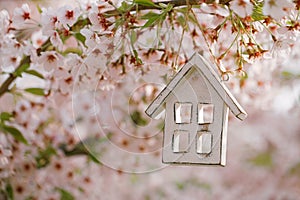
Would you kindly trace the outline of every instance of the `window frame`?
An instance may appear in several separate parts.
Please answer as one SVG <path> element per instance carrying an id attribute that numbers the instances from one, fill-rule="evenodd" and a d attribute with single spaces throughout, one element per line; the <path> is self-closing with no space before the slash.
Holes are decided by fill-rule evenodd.
<path id="1" fill-rule="evenodd" d="M 190 147 L 191 143 L 190 132 L 186 130 L 174 130 L 174 132 L 172 136 L 172 152 L 175 153 L 186 153 L 190 152 Z M 187 137 L 187 142 L 185 150 L 181 151 L 180 150 L 180 134 L 185 134 Z M 178 151 L 174 151 L 174 147 L 176 134 L 177 135 L 179 135 L 178 147 Z"/>
<path id="2" fill-rule="evenodd" d="M 211 153 L 212 153 L 213 149 L 213 136 L 211 132 L 209 131 L 198 131 L 196 137 L 197 137 L 196 140 L 196 153 L 202 155 L 207 155 Z M 202 144 L 198 144 L 200 143 L 200 137 L 202 137 L 205 135 L 208 135 L 210 138 L 209 137 L 210 141 L 210 150 L 209 152 L 205 151 L 207 152 L 199 152 L 198 149 L 199 146 L 197 145 L 202 145 L 203 143 L 203 138 L 202 138 L 201 143 Z"/>
<path id="3" fill-rule="evenodd" d="M 190 124 L 192 123 L 193 115 L 193 103 L 191 102 L 175 102 L 174 105 L 174 120 L 175 124 Z M 190 106 L 190 115 L 189 122 L 178 122 L 176 121 L 177 117 L 176 104 L 189 104 Z"/>
<path id="4" fill-rule="evenodd" d="M 197 104 L 197 124 L 202 125 L 212 124 L 214 122 L 215 110 L 215 105 L 211 103 L 201 103 L 203 102 Z M 206 122 L 204 118 L 205 114 L 205 109 L 203 108 L 202 107 L 203 111 L 202 113 L 203 117 L 202 115 L 203 119 L 203 123 L 201 122 L 199 122 L 200 112 L 198 111 L 200 111 L 199 107 L 202 106 L 211 106 L 212 108 L 211 114 L 210 118 L 211 118 L 210 120 Z"/>

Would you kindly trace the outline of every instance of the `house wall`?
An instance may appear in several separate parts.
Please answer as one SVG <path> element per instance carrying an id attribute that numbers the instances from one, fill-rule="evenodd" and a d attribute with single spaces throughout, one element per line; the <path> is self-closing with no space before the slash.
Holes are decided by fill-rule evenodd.
<path id="1" fill-rule="evenodd" d="M 196 68 L 192 67 L 180 81 L 176 87 L 166 99 L 166 111 L 164 135 L 163 163 L 192 163 L 215 164 L 219 164 L 221 161 L 221 141 L 222 125 L 225 108 L 223 101 L 214 89 Z M 214 120 L 212 124 L 208 125 L 208 130 L 212 135 L 212 152 L 208 154 L 198 154 L 196 151 L 196 140 L 197 132 L 205 129 L 205 125 L 198 125 L 197 120 L 197 107 L 198 103 L 210 103 L 214 105 Z M 189 131 L 190 141 L 188 153 L 174 153 L 172 149 L 172 138 L 175 130 L 185 130 Z M 176 124 L 174 114 L 174 104 L 177 102 L 188 102 L 192 103 L 192 121 L 188 124 Z"/>

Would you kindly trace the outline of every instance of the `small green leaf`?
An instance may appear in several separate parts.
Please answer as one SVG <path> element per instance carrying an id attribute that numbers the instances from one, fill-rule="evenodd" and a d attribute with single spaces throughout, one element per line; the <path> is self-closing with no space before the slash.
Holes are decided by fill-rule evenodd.
<path id="1" fill-rule="evenodd" d="M 97 157 L 99 153 L 98 153 L 94 150 L 98 147 L 97 146 L 104 142 L 106 142 L 109 138 L 111 134 L 108 134 L 107 137 L 97 138 L 87 138 L 81 141 L 80 143 L 76 144 L 74 148 L 70 150 L 66 148 L 66 145 L 64 144 L 61 145 L 60 148 L 65 154 L 67 156 L 85 155 L 89 156 L 87 157 L 98 164 L 102 164 L 101 163 Z"/>
<path id="2" fill-rule="evenodd" d="M 10 120 L 11 117 L 12 119 L 13 115 L 10 113 L 6 112 L 2 112 L 0 115 L 0 119 L 2 122 Z"/>
<path id="3" fill-rule="evenodd" d="M 135 0 L 134 2 L 139 5 L 150 7 L 160 7 L 154 3 L 150 0 Z"/>
<path id="4" fill-rule="evenodd" d="M 7 200 L 14 200 L 14 194 L 13 189 L 11 184 L 7 184 L 5 189 L 6 193 Z"/>
<path id="5" fill-rule="evenodd" d="M 15 76 L 22 76 L 20 75 L 30 67 L 30 63 L 26 63 L 24 64 L 18 68 L 16 70 L 14 73 Z"/>
<path id="6" fill-rule="evenodd" d="M 80 49 L 76 48 L 68 47 L 70 48 L 68 48 L 63 52 L 62 53 L 63 56 L 65 56 L 70 53 L 72 53 L 76 54 L 80 56 L 82 55 L 82 51 Z"/>
<path id="7" fill-rule="evenodd" d="M 164 10 L 165 13 L 166 11 L 166 13 L 171 11 L 173 9 L 173 5 L 171 4 L 167 4 L 167 6 Z"/>
<path id="8" fill-rule="evenodd" d="M 291 79 L 296 76 L 292 73 L 288 71 L 284 71 L 280 74 L 282 74 L 283 78 L 287 79 Z"/>
<path id="9" fill-rule="evenodd" d="M 177 189 L 180 190 L 184 190 L 186 185 L 184 182 L 176 182 Z"/>
<path id="10" fill-rule="evenodd" d="M 86 38 L 79 32 L 74 34 L 75 38 L 84 44 L 85 44 Z"/>
<path id="11" fill-rule="evenodd" d="M 135 125 L 142 126 L 144 126 L 148 124 L 148 123 L 147 119 L 143 118 L 143 117 L 139 111 L 135 111 L 131 114 L 131 118 Z"/>
<path id="12" fill-rule="evenodd" d="M 57 154 L 56 150 L 51 146 L 49 146 L 45 149 L 40 149 L 39 151 L 39 155 L 36 157 L 35 158 L 37 164 L 37 168 L 39 169 L 44 167 L 48 165 L 50 162 L 51 156 L 52 156 Z"/>
<path id="13" fill-rule="evenodd" d="M 300 162 L 297 163 L 290 168 L 288 172 L 290 175 L 295 175 L 300 176 Z"/>
<path id="14" fill-rule="evenodd" d="M 36 6 L 39 13 L 40 15 L 42 12 L 42 7 L 41 9 L 40 5 L 38 5 Z"/>
<path id="15" fill-rule="evenodd" d="M 95 157 L 93 153 L 89 153 L 89 157 L 88 158 L 92 160 L 94 162 L 98 164 L 102 164 L 101 163 L 97 157 L 96 156 Z"/>
<path id="16" fill-rule="evenodd" d="M 269 167 L 273 166 L 273 161 L 271 152 L 267 151 L 268 152 L 264 152 L 260 153 L 253 158 L 251 159 L 250 160 L 251 163 L 257 166 L 264 167 Z"/>
<path id="17" fill-rule="evenodd" d="M 132 29 L 130 36 L 131 44 L 133 45 L 137 40 L 137 33 L 133 30 Z"/>
<path id="18" fill-rule="evenodd" d="M 122 12 L 126 12 L 130 10 L 130 9 L 134 7 L 134 4 L 129 4 L 124 1 L 122 1 L 122 3 L 120 7 L 119 6 L 118 11 Z"/>
<path id="19" fill-rule="evenodd" d="M 1 128 L 7 133 L 11 134 L 16 140 L 23 143 L 27 145 L 28 143 L 27 141 L 20 131 L 14 127 L 10 126 L 3 125 Z"/>
<path id="20" fill-rule="evenodd" d="M 186 21 L 184 17 L 185 16 L 180 15 L 182 16 L 180 16 L 177 18 L 177 22 L 183 27 L 185 27 L 186 23 Z"/>
<path id="21" fill-rule="evenodd" d="M 267 17 L 263 14 L 263 4 L 264 4 L 262 1 L 261 3 L 257 3 L 254 5 L 251 17 L 255 20 L 253 21 L 258 21 L 263 20 Z"/>
<path id="22" fill-rule="evenodd" d="M 35 95 L 44 96 L 45 95 L 44 90 L 45 89 L 39 88 L 28 88 L 24 90 L 27 92 Z"/>
<path id="23" fill-rule="evenodd" d="M 68 191 L 61 188 L 57 188 L 57 190 L 60 192 L 61 198 L 59 199 L 64 200 L 74 200 L 75 199 L 73 195 L 69 192 Z"/>
<path id="24" fill-rule="evenodd" d="M 23 72 L 25 72 L 25 73 L 35 76 L 39 78 L 44 79 L 43 75 L 38 72 L 35 70 L 27 70 Z"/>
<path id="25" fill-rule="evenodd" d="M 142 18 L 140 19 L 146 19 L 144 20 L 148 19 L 162 15 L 157 13 L 151 12 L 149 12 L 144 15 L 140 17 Z"/>
<path id="26" fill-rule="evenodd" d="M 158 15 L 154 16 L 148 19 L 148 21 L 144 24 L 142 28 L 145 28 L 150 27 L 154 25 L 160 21 L 161 19 L 161 15 Z"/>

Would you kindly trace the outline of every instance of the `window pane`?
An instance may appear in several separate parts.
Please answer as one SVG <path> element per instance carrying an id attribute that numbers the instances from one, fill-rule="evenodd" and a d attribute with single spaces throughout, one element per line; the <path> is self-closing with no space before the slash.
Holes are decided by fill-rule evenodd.
<path id="1" fill-rule="evenodd" d="M 212 123 L 213 122 L 214 106 L 213 104 L 200 104 L 202 103 L 198 104 L 198 122 L 199 124 L 203 124 Z"/>
<path id="2" fill-rule="evenodd" d="M 190 123 L 191 121 L 192 105 L 192 103 L 175 103 L 175 122 L 178 123 Z"/>
<path id="3" fill-rule="evenodd" d="M 212 135 L 210 133 L 206 132 L 198 132 L 197 147 L 197 153 L 207 154 L 211 152 L 212 150 Z"/>
<path id="4" fill-rule="evenodd" d="M 173 135 L 173 152 L 177 153 L 184 152 L 188 152 L 189 140 L 189 135 L 188 131 L 182 131 L 176 130 Z"/>

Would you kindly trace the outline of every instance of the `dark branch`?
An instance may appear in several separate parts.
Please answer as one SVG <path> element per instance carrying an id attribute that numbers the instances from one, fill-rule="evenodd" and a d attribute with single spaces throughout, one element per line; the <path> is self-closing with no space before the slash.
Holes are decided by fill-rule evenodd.
<path id="1" fill-rule="evenodd" d="M 17 75 L 13 73 L 12 72 L 9 76 L 4 82 L 1 86 L 0 89 L 0 97 L 6 92 L 8 91 L 9 87 L 13 81 L 17 78 Z M 25 64 L 28 63 L 30 63 L 30 56 L 26 56 L 21 62 L 17 69 L 14 71 L 16 71 Z"/>
<path id="2" fill-rule="evenodd" d="M 156 5 L 158 5 L 161 3 L 173 5 L 173 7 L 185 6 L 189 4 L 190 5 L 200 5 L 202 1 L 202 4 L 203 3 L 212 4 L 216 2 L 216 0 L 207 0 L 201 1 L 193 0 L 172 0 L 168 1 L 163 1 L 155 2 Z M 144 10 L 155 9 L 159 9 L 159 7 L 153 6 L 148 5 L 150 6 L 139 5 L 138 8 L 138 10 Z M 104 14 L 113 15 L 120 15 L 120 13 L 116 10 L 112 10 L 107 12 Z M 219 4 L 225 5 L 229 3 L 229 2 L 233 0 L 219 0 Z M 131 9 L 131 11 L 135 11 L 136 9 L 136 7 L 135 7 Z"/>
<path id="3" fill-rule="evenodd" d="M 9 91 L 9 88 L 11 84 L 18 76 L 16 73 L 24 64 L 30 63 L 30 56 L 25 56 L 27 57 L 24 57 L 18 66 L 12 74 L 11 72 L 9 76 L 0 87 L 0 97 L 5 93 Z M 38 55 L 46 49 L 51 43 L 49 38 L 42 46 L 41 48 L 37 50 L 37 53 Z"/>

